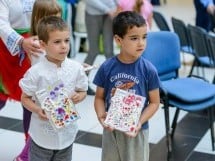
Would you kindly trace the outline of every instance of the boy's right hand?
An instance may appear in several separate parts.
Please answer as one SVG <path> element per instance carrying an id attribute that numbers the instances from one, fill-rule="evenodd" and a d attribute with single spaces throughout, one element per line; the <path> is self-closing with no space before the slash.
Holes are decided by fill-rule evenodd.
<path id="1" fill-rule="evenodd" d="M 107 113 L 103 114 L 103 115 L 98 117 L 98 119 L 100 123 L 103 127 L 104 128 L 108 130 L 108 131 L 112 131 L 115 129 L 111 127 L 104 123 L 105 119 L 106 119 Z"/>

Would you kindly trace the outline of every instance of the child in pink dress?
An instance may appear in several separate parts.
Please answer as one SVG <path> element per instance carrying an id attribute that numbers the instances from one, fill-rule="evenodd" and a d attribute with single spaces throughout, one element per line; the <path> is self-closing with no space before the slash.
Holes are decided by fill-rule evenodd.
<path id="1" fill-rule="evenodd" d="M 119 11 L 136 11 L 136 12 L 141 14 L 144 18 L 146 21 L 147 26 L 148 30 L 150 30 L 152 26 L 153 11 L 153 7 L 151 3 L 150 4 L 149 0 L 118 0 L 118 5 Z"/>

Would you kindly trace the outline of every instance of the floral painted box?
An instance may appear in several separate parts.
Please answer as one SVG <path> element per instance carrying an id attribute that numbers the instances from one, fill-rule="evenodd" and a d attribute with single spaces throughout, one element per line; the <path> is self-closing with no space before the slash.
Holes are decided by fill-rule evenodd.
<path id="1" fill-rule="evenodd" d="M 58 82 L 53 85 L 51 85 L 45 89 L 41 90 L 36 93 L 36 95 L 41 105 L 41 109 L 42 108 L 45 110 L 46 114 L 48 117 L 50 122 L 54 129 L 60 129 L 67 126 L 68 125 L 79 119 L 80 117 L 75 107 L 75 106 L 71 100 L 68 96 L 63 84 L 63 83 Z"/>
<path id="2" fill-rule="evenodd" d="M 104 123 L 109 126 L 118 130 L 125 132 L 132 132 L 137 125 L 143 108 L 145 100 L 145 97 L 140 96 L 133 93 L 130 93 L 124 90 L 119 89 L 117 88 L 114 95 L 111 99 L 111 102 L 110 107 L 108 111 L 107 116 Z"/>

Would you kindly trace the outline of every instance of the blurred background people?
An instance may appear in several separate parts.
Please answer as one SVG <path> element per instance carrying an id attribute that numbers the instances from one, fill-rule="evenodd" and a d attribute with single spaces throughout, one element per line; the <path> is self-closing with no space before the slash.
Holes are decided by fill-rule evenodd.
<path id="1" fill-rule="evenodd" d="M 150 4 L 149 0 L 118 0 L 118 10 L 121 11 L 134 11 L 138 13 L 143 16 L 143 17 L 146 21 L 147 26 L 148 30 L 150 30 L 152 26 L 153 14 L 153 7 L 151 3 Z"/>
<path id="2" fill-rule="evenodd" d="M 85 0 L 86 2 L 86 12 L 85 16 L 86 26 L 88 38 L 89 46 L 89 50 L 87 56 L 84 61 L 84 63 L 86 63 L 92 66 L 97 56 L 100 52 L 99 45 L 100 35 L 102 39 L 104 54 L 106 58 L 109 58 L 113 56 L 113 44 L 112 23 L 112 19 L 116 11 L 117 7 L 117 1 L 115 0 Z M 88 90 L 88 94 L 95 94 L 95 92 L 89 88 Z"/>
<path id="3" fill-rule="evenodd" d="M 151 0 L 151 4 L 154 5 L 160 5 L 160 0 Z"/>
<path id="4" fill-rule="evenodd" d="M 213 28 L 212 23 L 212 21 L 211 16 L 214 15 L 215 8 L 214 4 L 214 0 L 194 0 L 194 4 L 196 13 L 196 21 L 195 19 L 196 26 L 199 26 L 203 28 L 208 31 L 209 31 Z"/>

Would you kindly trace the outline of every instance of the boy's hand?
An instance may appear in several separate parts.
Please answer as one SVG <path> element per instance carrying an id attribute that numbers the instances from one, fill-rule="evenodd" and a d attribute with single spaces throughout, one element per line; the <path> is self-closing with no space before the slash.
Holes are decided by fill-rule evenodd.
<path id="1" fill-rule="evenodd" d="M 82 101 L 86 96 L 86 92 L 76 92 L 72 95 L 71 100 L 72 100 L 74 104 L 76 104 Z"/>
<path id="2" fill-rule="evenodd" d="M 49 119 L 48 118 L 45 112 L 42 108 L 38 108 L 37 113 L 40 119 L 45 121 Z"/>
<path id="3" fill-rule="evenodd" d="M 142 126 L 141 123 L 137 123 L 139 124 L 135 127 L 137 128 L 135 128 L 130 132 L 126 132 L 125 134 L 129 137 L 136 137 L 141 129 Z"/>
<path id="4" fill-rule="evenodd" d="M 105 119 L 106 119 L 107 113 L 102 114 L 104 115 L 98 116 L 98 119 L 103 128 L 107 129 L 108 131 L 112 131 L 115 129 L 111 127 L 104 123 Z"/>

